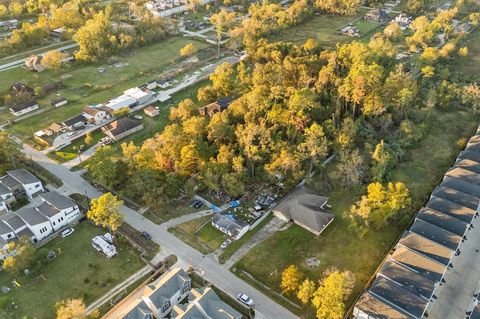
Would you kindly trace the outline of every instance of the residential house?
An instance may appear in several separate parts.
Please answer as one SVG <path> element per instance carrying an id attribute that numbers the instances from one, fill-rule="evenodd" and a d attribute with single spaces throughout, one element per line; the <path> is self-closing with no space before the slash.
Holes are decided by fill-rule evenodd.
<path id="1" fill-rule="evenodd" d="M 80 210 L 77 204 L 72 200 L 68 197 L 61 195 L 55 191 L 51 191 L 40 195 L 41 203 L 35 207 L 36 210 L 48 219 L 52 227 L 54 232 L 59 230 L 64 227 L 72 223 L 80 218 Z"/>
<path id="2" fill-rule="evenodd" d="M 47 69 L 47 67 L 46 65 L 41 63 L 42 61 L 42 56 L 38 55 L 31 55 L 25 59 L 25 65 L 29 70 L 37 72 L 41 72 Z"/>
<path id="3" fill-rule="evenodd" d="M 3 230 L 1 231 L 0 235 L 3 239 L 8 241 L 13 240 L 16 238 L 20 238 L 24 236 L 31 238 L 34 234 L 28 229 L 26 224 L 19 216 L 12 212 L 8 212 L 0 215 L 0 224 L 7 226 L 6 228 L 2 227 Z"/>
<path id="4" fill-rule="evenodd" d="M 103 317 L 103 319 L 160 319 L 164 318 L 181 319 L 238 319 L 243 318 L 241 314 L 221 300 L 211 287 L 205 288 L 192 289 L 191 279 L 183 269 L 179 268 L 173 268 L 158 279 L 150 284 L 139 289 L 120 302 Z"/>
<path id="5" fill-rule="evenodd" d="M 250 225 L 246 222 L 237 218 L 236 216 L 231 213 L 226 212 L 222 213 L 216 213 L 211 222 L 212 226 L 213 226 L 225 234 L 237 240 L 239 239 L 250 229 Z"/>
<path id="6" fill-rule="evenodd" d="M 131 118 L 125 117 L 121 117 L 123 118 L 118 119 L 102 127 L 102 131 L 112 140 L 119 140 L 127 136 L 143 129 L 144 127 L 142 122 Z"/>
<path id="7" fill-rule="evenodd" d="M 69 101 L 65 98 L 61 97 L 62 98 L 55 99 L 51 101 L 51 105 L 55 107 L 60 107 L 67 104 L 68 102 Z"/>
<path id="8" fill-rule="evenodd" d="M 28 86 L 24 83 L 20 82 L 15 82 L 10 89 L 10 94 L 12 97 L 16 97 L 26 95 L 34 96 L 34 89 Z"/>
<path id="9" fill-rule="evenodd" d="M 111 117 L 110 113 L 103 107 L 96 107 L 86 106 L 83 110 L 83 116 L 90 122 L 96 124 L 98 124 Z"/>
<path id="10" fill-rule="evenodd" d="M 29 206 L 21 208 L 14 213 L 16 215 L 24 222 L 32 234 L 29 238 L 34 241 L 37 242 L 42 240 L 53 233 L 53 228 L 48 218 L 43 215 L 37 211 L 34 207 L 27 207 Z"/>
<path id="11" fill-rule="evenodd" d="M 59 124 L 54 122 L 47 128 L 43 130 L 43 133 L 47 136 L 51 136 L 55 134 L 58 134 L 65 131 L 65 127 Z"/>
<path id="12" fill-rule="evenodd" d="M 317 193 L 304 185 L 298 186 L 292 191 L 277 205 L 273 209 L 274 215 L 287 222 L 292 221 L 296 224 L 318 236 L 334 219 L 334 215 L 327 209 L 328 198 L 317 194 Z"/>
<path id="13" fill-rule="evenodd" d="M 154 117 L 158 116 L 160 112 L 159 109 L 156 108 L 152 106 L 149 106 L 144 109 L 144 113 L 148 116 L 153 118 Z"/>
<path id="14" fill-rule="evenodd" d="M 199 109 L 199 113 L 204 116 L 208 116 L 211 117 L 215 114 L 219 112 L 221 112 L 227 109 L 230 104 L 231 104 L 232 100 L 231 98 L 222 98 L 215 102 L 209 104 Z"/>
<path id="15" fill-rule="evenodd" d="M 411 23 L 413 20 L 413 18 L 405 13 L 400 13 L 399 15 L 395 17 L 394 21 L 402 28 L 402 30 L 406 29 Z"/>
<path id="16" fill-rule="evenodd" d="M 51 83 L 47 84 L 42 87 L 42 90 L 43 94 L 49 94 L 58 90 L 62 88 L 63 88 L 63 82 L 61 81 L 57 81 L 59 82 Z"/>
<path id="17" fill-rule="evenodd" d="M 34 175 L 28 171 L 24 169 L 17 169 L 13 170 L 7 171 L 7 175 L 1 178 L 0 177 L 0 182 L 5 184 L 9 183 L 12 179 L 20 184 L 22 189 L 26 195 L 29 199 L 33 199 L 37 195 L 45 191 L 41 181 Z M 15 187 L 12 190 L 13 194 L 16 194 Z"/>
<path id="18" fill-rule="evenodd" d="M 123 301 L 114 308 L 103 317 L 105 319 L 131 319 L 142 318 L 159 319 L 167 317 L 171 313 L 174 306 L 187 299 L 192 287 L 191 279 L 185 271 L 181 268 L 173 268 L 155 281 L 143 287 L 139 293 L 132 296 L 132 298 L 128 298 Z"/>
<path id="19" fill-rule="evenodd" d="M 16 200 L 11 189 L 2 183 L 0 181 L 0 212 L 3 211 L 7 211 L 8 209 Z"/>
<path id="20" fill-rule="evenodd" d="M 81 214 L 78 205 L 69 198 L 54 191 L 42 194 L 36 200 L 14 212 L 8 211 L 0 214 L 0 237 L 4 240 L 9 241 L 26 236 L 36 242 L 40 241 L 79 219 Z"/>
<path id="21" fill-rule="evenodd" d="M 151 81 L 147 82 L 142 86 L 145 88 L 149 90 L 153 90 L 153 89 L 157 88 L 158 84 L 156 80 Z"/>
<path id="22" fill-rule="evenodd" d="M 156 81 L 158 86 L 159 87 L 163 89 L 165 89 L 171 86 L 171 84 L 168 80 L 164 79 L 163 79 Z"/>
<path id="23" fill-rule="evenodd" d="M 189 297 L 190 303 L 183 305 L 176 305 L 172 311 L 174 319 L 239 319 L 243 318 L 243 315 L 221 300 L 211 287 L 204 288 L 192 289 Z"/>
<path id="24" fill-rule="evenodd" d="M 65 129 L 70 130 L 81 129 L 86 125 L 88 124 L 88 121 L 83 114 L 79 114 L 81 115 L 78 115 L 68 119 L 61 123 Z"/>
<path id="25" fill-rule="evenodd" d="M 39 109 L 40 107 L 36 101 L 32 99 L 22 103 L 14 105 L 9 108 L 11 114 L 15 116 L 20 116 L 26 114 L 35 110 Z"/>
<path id="26" fill-rule="evenodd" d="M 372 9 L 366 13 L 365 18 L 366 20 L 380 23 L 384 23 L 390 20 L 390 17 L 386 11 L 381 9 Z"/>

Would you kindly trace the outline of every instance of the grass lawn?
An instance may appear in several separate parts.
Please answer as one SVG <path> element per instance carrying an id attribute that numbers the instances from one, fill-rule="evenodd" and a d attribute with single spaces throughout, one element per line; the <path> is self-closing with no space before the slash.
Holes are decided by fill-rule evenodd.
<path id="1" fill-rule="evenodd" d="M 143 215 L 149 219 L 153 222 L 157 224 L 163 223 L 171 219 L 195 212 L 196 210 L 189 206 L 191 200 L 183 200 L 179 201 L 176 201 L 172 203 L 162 203 L 154 207 L 149 208 Z M 205 206 L 201 208 L 202 210 Z"/>
<path id="2" fill-rule="evenodd" d="M 468 75 L 472 77 L 473 82 L 480 80 L 480 28 L 477 27 L 475 31 L 468 35 L 466 41 L 461 46 L 468 46 L 469 53 L 467 57 L 459 57 L 455 59 L 453 63 L 454 67 L 451 67 L 451 71 L 461 76 Z"/>
<path id="3" fill-rule="evenodd" d="M 299 24 L 280 31 L 280 33 L 276 34 L 269 39 L 272 41 L 290 41 L 296 43 L 302 43 L 311 38 L 317 40 L 320 45 L 329 48 L 335 47 L 337 43 L 344 43 L 352 41 L 353 38 L 339 34 L 339 30 L 348 24 L 364 16 L 366 10 L 359 10 L 356 16 L 345 16 L 325 14 L 314 16 Z"/>
<path id="4" fill-rule="evenodd" d="M 0 309 L 0 318 L 27 318 L 50 319 L 54 317 L 54 303 L 67 298 L 76 298 L 80 297 L 85 299 L 86 304 L 90 304 L 136 271 L 140 269 L 145 265 L 139 260 L 135 250 L 123 242 L 116 243 L 120 253 L 111 259 L 107 259 L 104 255 L 96 251 L 91 245 L 91 238 L 106 231 L 85 222 L 75 226 L 75 232 L 68 237 L 55 239 L 38 250 L 40 255 L 52 250 L 56 252 L 57 257 L 51 261 L 36 266 L 29 278 L 24 275 L 14 276 L 6 272 L 0 273 L 0 285 L 10 287 L 11 291 L 3 297 L 15 302 L 17 309 L 13 310 Z M 14 278 L 21 285 L 17 288 L 12 285 Z"/>
<path id="5" fill-rule="evenodd" d="M 379 27 L 380 25 L 379 23 L 371 22 L 373 21 L 368 21 L 364 19 L 361 19 L 355 23 L 354 26 L 358 27 L 362 36 L 366 35 L 373 31 L 375 29 Z"/>
<path id="6" fill-rule="evenodd" d="M 205 216 L 179 225 L 178 225 L 169 229 L 170 232 L 186 243 L 204 254 L 210 253 L 218 249 L 225 238 L 225 235 L 211 225 L 210 220 L 213 216 Z M 200 228 L 202 227 L 200 231 L 196 233 Z"/>
<path id="7" fill-rule="evenodd" d="M 263 220 L 259 225 L 252 230 L 250 230 L 243 236 L 238 240 L 236 240 L 225 249 L 219 257 L 219 261 L 222 263 L 226 262 L 239 248 L 243 246 L 247 241 L 267 224 L 272 220 L 273 216 L 273 214 L 271 214 Z"/>
<path id="8" fill-rule="evenodd" d="M 65 86 L 59 93 L 71 102 L 61 108 L 54 108 L 48 105 L 53 96 L 38 99 L 40 106 L 47 110 L 40 116 L 33 116 L 13 125 L 11 129 L 22 137 L 28 139 L 32 133 L 49 125 L 53 122 L 60 122 L 79 113 L 86 104 L 95 104 L 102 103 L 120 94 L 125 90 L 157 77 L 168 68 L 172 66 L 172 62 L 179 58 L 179 49 L 188 43 L 194 42 L 198 49 L 205 49 L 201 55 L 206 55 L 205 50 L 214 52 L 215 48 L 205 43 L 179 37 L 167 39 L 155 44 L 133 50 L 121 56 L 116 56 L 100 63 L 87 64 L 81 63 L 75 64 L 69 68 L 58 71 L 47 71 L 39 73 L 35 73 L 19 68 L 14 69 L 0 73 L 0 92 L 6 92 L 14 81 L 26 80 L 31 87 L 62 80 Z M 7 109 L 0 110 L 0 123 L 12 119 Z M 129 63 L 122 67 L 112 67 L 116 62 Z M 98 73 L 98 67 L 107 68 L 104 73 Z"/>
<path id="9" fill-rule="evenodd" d="M 350 229 L 350 221 L 344 213 L 365 189 L 361 187 L 350 189 L 342 189 L 334 179 L 334 163 L 329 166 L 329 173 L 334 190 L 321 192 L 331 198 L 329 202 L 336 217 L 333 223 L 318 237 L 295 225 L 274 235 L 254 248 L 235 265 L 236 269 L 245 270 L 257 280 L 279 292 L 281 273 L 288 265 L 295 264 L 310 278 L 316 280 L 320 279 L 324 270 L 332 266 L 352 271 L 356 278 L 355 288 L 347 303 L 347 308 L 352 304 L 400 234 L 407 225 L 394 225 L 378 231 L 372 231 L 360 240 Z M 392 181 L 401 181 L 406 183 L 413 197 L 413 206 L 409 213 L 412 217 L 421 206 L 422 206 L 459 152 L 456 142 L 461 137 L 471 137 L 478 124 L 478 118 L 469 113 L 461 111 L 444 112 L 432 111 L 428 118 L 428 134 L 408 155 L 408 159 L 395 168 L 392 175 Z M 319 268 L 307 268 L 304 261 L 308 257 L 316 257 L 322 262 Z M 309 318 L 313 316 L 308 306 L 299 311 L 284 303 L 288 307 L 304 318 Z M 255 285 L 269 294 L 268 290 L 257 284 Z"/>

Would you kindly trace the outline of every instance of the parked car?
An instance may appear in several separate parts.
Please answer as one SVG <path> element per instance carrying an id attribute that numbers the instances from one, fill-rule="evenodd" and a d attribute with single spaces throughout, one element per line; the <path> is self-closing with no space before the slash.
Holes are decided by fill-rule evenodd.
<path id="1" fill-rule="evenodd" d="M 225 249 L 232 243 L 232 240 L 231 239 L 227 239 L 221 244 L 220 249 L 224 250 Z"/>
<path id="2" fill-rule="evenodd" d="M 152 238 L 150 234 L 145 231 L 141 231 L 143 232 L 141 233 L 143 237 L 147 240 L 151 240 Z"/>
<path id="3" fill-rule="evenodd" d="M 69 228 L 65 229 L 65 230 L 61 232 L 61 237 L 64 238 L 70 235 L 74 232 L 74 229 L 72 228 Z"/>
<path id="4" fill-rule="evenodd" d="M 192 201 L 190 206 L 193 208 L 198 209 L 203 206 L 203 204 L 201 200 L 194 200 Z"/>
<path id="5" fill-rule="evenodd" d="M 140 120 L 144 118 L 142 116 L 137 114 L 138 115 L 134 115 L 134 118 L 138 120 Z"/>
<path id="6" fill-rule="evenodd" d="M 109 137 L 105 137 L 101 139 L 100 139 L 99 143 L 102 145 L 107 145 L 111 143 L 112 141 Z"/>
<path id="7" fill-rule="evenodd" d="M 251 308 L 254 308 L 255 304 L 253 300 L 247 295 L 243 293 L 238 293 L 236 296 L 238 301 L 239 301 L 245 305 Z"/>

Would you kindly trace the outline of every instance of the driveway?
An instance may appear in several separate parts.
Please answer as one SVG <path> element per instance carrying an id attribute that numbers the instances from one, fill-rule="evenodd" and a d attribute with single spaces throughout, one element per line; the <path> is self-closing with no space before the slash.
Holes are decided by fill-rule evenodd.
<path id="1" fill-rule="evenodd" d="M 238 261 L 243 257 L 254 247 L 277 232 L 277 231 L 285 225 L 285 222 L 277 217 L 273 217 L 273 219 L 256 233 L 238 249 L 224 265 L 226 267 L 229 269 Z"/>
<path id="2" fill-rule="evenodd" d="M 123 205 L 120 210 L 128 224 L 140 231 L 146 231 L 151 235 L 153 240 L 161 246 L 161 255 L 165 257 L 172 254 L 177 256 L 181 266 L 190 266 L 204 273 L 205 278 L 223 290 L 228 294 L 233 297 L 239 292 L 244 292 L 255 300 L 256 304 L 256 308 L 257 318 L 278 319 L 293 319 L 298 317 L 266 296 L 255 288 L 240 279 L 230 272 L 227 266 L 219 264 L 212 255 L 206 256 L 184 243 L 166 230 L 162 225 L 157 225 L 147 219 L 137 212 Z M 27 157 L 31 156 L 32 160 L 36 162 L 44 168 L 62 180 L 65 184 L 58 190 L 65 194 L 78 193 L 85 194 L 92 199 L 98 197 L 103 194 L 97 190 L 77 174 L 70 171 L 65 167 L 56 163 L 41 152 L 34 149 L 28 145 L 24 144 L 23 151 Z"/>

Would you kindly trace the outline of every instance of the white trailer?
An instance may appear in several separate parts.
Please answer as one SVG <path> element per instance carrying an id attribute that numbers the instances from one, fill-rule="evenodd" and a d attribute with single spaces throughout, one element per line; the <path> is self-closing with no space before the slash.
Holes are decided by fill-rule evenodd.
<path id="1" fill-rule="evenodd" d="M 97 236 L 92 239 L 92 246 L 98 251 L 103 253 L 108 257 L 106 258 L 110 258 L 117 254 L 117 251 L 115 246 L 110 244 L 101 236 Z"/>

